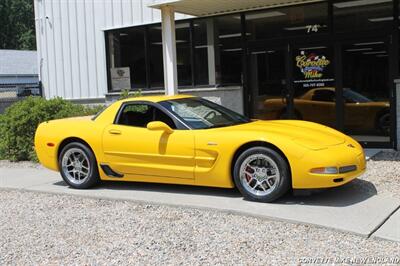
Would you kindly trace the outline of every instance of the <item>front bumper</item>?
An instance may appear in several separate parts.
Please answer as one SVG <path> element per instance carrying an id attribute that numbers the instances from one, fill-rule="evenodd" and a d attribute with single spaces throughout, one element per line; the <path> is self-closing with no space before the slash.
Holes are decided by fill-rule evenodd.
<path id="1" fill-rule="evenodd" d="M 361 147 L 352 145 L 348 145 L 351 143 L 346 142 L 339 145 L 329 147 L 325 149 L 307 152 L 302 158 L 295 163 L 291 165 L 292 171 L 292 187 L 295 189 L 310 189 L 336 187 L 345 184 L 356 178 L 365 172 L 366 168 L 366 162 L 364 153 Z M 310 169 L 320 167 L 336 166 L 338 168 L 352 165 L 356 165 L 356 170 L 344 173 L 332 174 L 318 174 L 310 173 Z"/>

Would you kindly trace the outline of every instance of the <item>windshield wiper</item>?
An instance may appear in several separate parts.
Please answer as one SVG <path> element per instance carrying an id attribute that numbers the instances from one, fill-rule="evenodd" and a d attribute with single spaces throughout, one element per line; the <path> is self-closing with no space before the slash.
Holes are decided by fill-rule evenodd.
<path id="1" fill-rule="evenodd" d="M 231 123 L 224 124 L 220 124 L 207 127 L 208 128 L 215 128 L 224 127 L 237 125 L 246 123 L 248 122 L 243 121 L 240 121 Z"/>
<path id="2" fill-rule="evenodd" d="M 229 124 L 225 124 L 213 125 L 206 128 L 210 129 L 213 128 L 217 128 L 229 126 L 234 125 L 235 124 L 230 123 Z"/>

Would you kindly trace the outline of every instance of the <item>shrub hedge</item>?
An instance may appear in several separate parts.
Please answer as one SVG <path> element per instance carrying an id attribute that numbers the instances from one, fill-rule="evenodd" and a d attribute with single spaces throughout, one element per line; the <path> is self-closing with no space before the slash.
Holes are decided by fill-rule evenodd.
<path id="1" fill-rule="evenodd" d="M 18 102 L 7 108 L 3 114 L 0 114 L 0 159 L 7 159 L 13 161 L 32 160 L 37 162 L 36 154 L 34 150 L 34 136 L 37 126 L 42 122 L 55 119 L 77 116 L 93 115 L 103 108 L 103 106 L 90 107 L 69 102 L 60 98 L 56 98 L 49 100 L 39 97 L 30 97 Z"/>

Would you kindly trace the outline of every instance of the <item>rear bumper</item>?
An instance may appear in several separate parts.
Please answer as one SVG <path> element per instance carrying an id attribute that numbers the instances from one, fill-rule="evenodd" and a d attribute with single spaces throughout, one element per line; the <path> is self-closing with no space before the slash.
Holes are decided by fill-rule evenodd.
<path id="1" fill-rule="evenodd" d="M 50 137 L 45 137 L 44 131 L 45 132 L 46 131 L 45 127 L 45 123 L 41 123 L 38 127 L 35 134 L 34 143 L 36 154 L 40 163 L 47 168 L 53 170 L 58 171 L 57 152 L 57 146 L 53 146 L 51 147 L 46 145 L 47 142 L 53 142 L 48 138 Z"/>
<path id="2" fill-rule="evenodd" d="M 292 167 L 292 187 L 295 189 L 313 189 L 335 187 L 343 185 L 353 180 L 365 172 L 366 166 L 365 156 L 361 147 L 349 147 L 347 142 L 340 145 L 329 147 L 329 148 L 317 151 L 310 151 Z M 336 166 L 338 168 L 348 166 L 355 165 L 357 169 L 346 173 L 330 174 L 318 174 L 310 173 L 311 168 Z"/>

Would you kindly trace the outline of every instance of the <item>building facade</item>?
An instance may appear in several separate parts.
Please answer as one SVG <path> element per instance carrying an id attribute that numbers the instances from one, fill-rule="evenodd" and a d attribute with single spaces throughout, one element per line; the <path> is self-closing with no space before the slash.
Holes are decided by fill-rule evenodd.
<path id="1" fill-rule="evenodd" d="M 367 147 L 384 147 L 393 148 L 397 146 L 396 80 L 399 76 L 399 0 L 305 1 L 251 0 L 246 1 L 176 0 L 149 1 L 141 0 L 102 1 L 90 0 L 53 1 L 47 0 L 35 0 L 35 8 L 39 69 L 44 95 L 49 98 L 57 96 L 72 100 L 99 101 L 114 99 L 123 89 L 140 90 L 144 93 L 164 93 L 163 37 L 160 7 L 166 4 L 176 11 L 175 33 L 177 81 L 179 93 L 201 95 L 254 118 L 267 119 L 301 119 L 321 123 L 351 135 Z"/>

